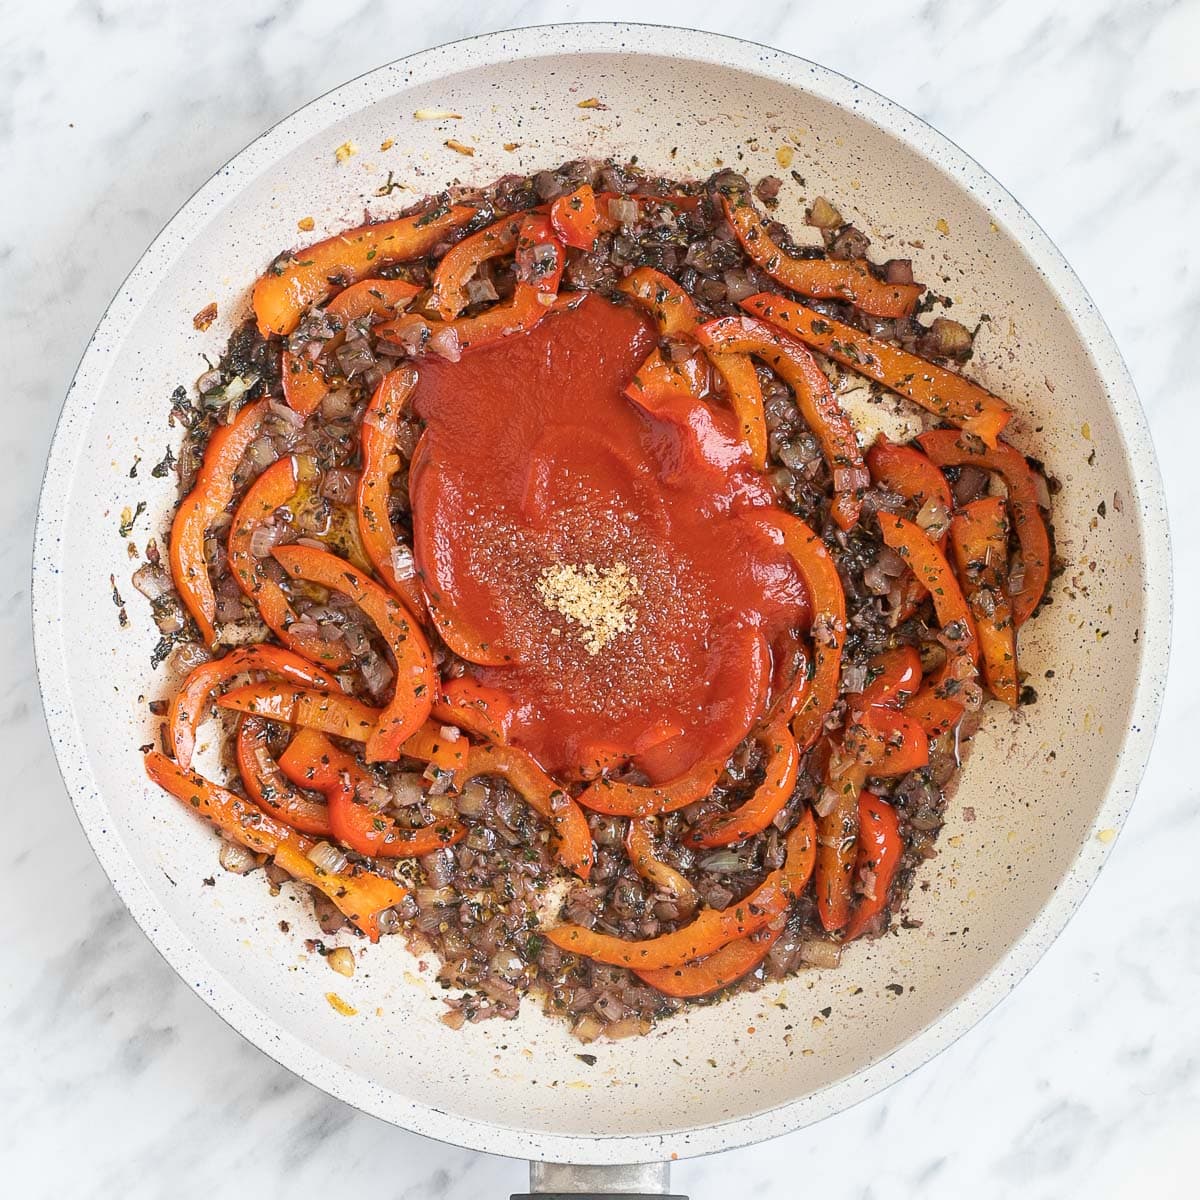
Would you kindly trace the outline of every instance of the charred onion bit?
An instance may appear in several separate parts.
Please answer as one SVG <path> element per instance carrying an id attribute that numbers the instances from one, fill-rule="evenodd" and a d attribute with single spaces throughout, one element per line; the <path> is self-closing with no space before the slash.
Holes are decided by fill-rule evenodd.
<path id="1" fill-rule="evenodd" d="M 308 581 L 338 592 L 355 602 L 373 622 L 392 652 L 396 666 L 394 697 L 381 713 L 378 725 L 367 742 L 366 752 L 368 761 L 390 761 L 398 757 L 403 743 L 429 717 L 436 688 L 436 674 L 428 643 L 411 614 L 400 601 L 347 563 L 326 551 L 306 546 L 293 545 L 275 548 L 273 554 L 292 578 Z"/>
<path id="2" fill-rule="evenodd" d="M 248 447 L 257 438 L 269 403 L 262 400 L 244 407 L 230 424 L 218 427 L 212 434 L 192 490 L 180 503 L 171 528 L 169 555 L 172 578 L 182 600 L 195 620 L 205 643 L 211 647 L 215 639 L 216 598 L 208 572 L 205 544 L 208 529 L 227 508 L 234 496 L 234 474 Z"/>
<path id="3" fill-rule="evenodd" d="M 377 273 L 385 265 L 415 260 L 429 253 L 442 239 L 477 218 L 478 209 L 467 205 L 443 205 L 420 214 L 362 226 L 297 251 L 272 266 L 254 285 L 252 301 L 260 332 L 264 336 L 292 334 L 307 308 L 327 298 L 340 287 Z"/>
<path id="4" fill-rule="evenodd" d="M 1033 613 L 1041 601 L 1049 581 L 1051 561 L 1051 549 L 1048 529 L 1040 509 L 1037 477 L 1023 455 L 1006 442 L 999 442 L 990 448 L 974 443 L 951 430 L 934 430 L 919 436 L 918 441 L 930 458 L 941 467 L 974 466 L 998 473 L 1004 480 L 1008 494 L 1008 503 L 1023 562 L 1023 582 L 1011 594 L 1014 624 L 1019 628 Z"/>
<path id="5" fill-rule="evenodd" d="M 763 271 L 792 291 L 808 297 L 847 301 L 865 313 L 883 318 L 904 318 L 910 316 L 924 288 L 916 283 L 887 283 L 876 278 L 866 259 L 797 258 L 788 254 L 775 243 L 754 206 L 746 182 L 737 175 L 718 176 L 717 186 L 725 216 L 746 253 Z"/>
<path id="6" fill-rule="evenodd" d="M 875 380 L 945 420 L 983 439 L 991 447 L 1013 415 L 1007 403 L 964 377 L 798 303 L 772 293 L 760 293 L 741 301 L 742 308 L 853 370 Z"/>
<path id="7" fill-rule="evenodd" d="M 407 894 L 406 888 L 365 870 L 356 872 L 349 868 L 336 872 L 319 869 L 307 855 L 317 843 L 263 812 L 254 804 L 180 766 L 160 754 L 151 751 L 144 760 L 149 778 L 209 821 L 231 839 L 255 853 L 273 855 L 277 864 L 296 879 L 323 893 L 352 922 L 374 942 L 380 937 L 379 913 L 398 904 Z"/>
<path id="8" fill-rule="evenodd" d="M 734 317 L 726 317 L 700 325 L 696 335 L 701 344 L 716 351 L 749 354 L 759 358 L 791 388 L 798 408 L 817 440 L 832 474 L 835 496 L 832 513 L 840 529 L 850 529 L 857 523 L 863 490 L 871 482 L 860 453 L 853 425 L 838 403 L 827 378 L 808 351 L 798 342 L 761 321 Z"/>

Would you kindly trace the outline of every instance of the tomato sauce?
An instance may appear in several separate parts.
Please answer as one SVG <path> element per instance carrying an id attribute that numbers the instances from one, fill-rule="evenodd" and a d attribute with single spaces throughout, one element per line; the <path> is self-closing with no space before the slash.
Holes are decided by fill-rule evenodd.
<path id="1" fill-rule="evenodd" d="M 738 517 L 744 509 L 774 503 L 771 489 L 754 470 L 729 411 L 684 397 L 647 414 L 623 394 L 657 337 L 641 313 L 590 295 L 577 308 L 551 313 L 530 332 L 475 351 L 456 362 L 424 359 L 413 407 L 427 426 L 410 472 L 415 558 L 442 635 L 481 683 L 503 690 L 514 701 L 508 736 L 559 776 L 584 777 L 631 759 L 656 782 L 728 753 L 747 735 L 789 665 L 787 651 L 810 616 L 803 582 L 787 554 Z"/>

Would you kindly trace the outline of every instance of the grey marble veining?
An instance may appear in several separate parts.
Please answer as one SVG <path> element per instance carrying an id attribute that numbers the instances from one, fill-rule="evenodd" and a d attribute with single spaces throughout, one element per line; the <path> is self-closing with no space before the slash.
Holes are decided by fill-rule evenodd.
<path id="1" fill-rule="evenodd" d="M 524 1186 L 524 1165 L 465 1152 L 398 1132 L 323 1096 L 235 1036 L 168 969 L 123 911 L 81 836 L 53 763 L 37 700 L 27 612 L 29 547 L 42 461 L 70 374 L 102 309 L 146 244 L 201 181 L 263 128 L 340 81 L 416 49 L 472 33 L 551 20 L 652 19 L 739 34 L 814 58 L 893 97 L 963 145 L 1016 194 L 1061 246 L 1106 315 L 1129 362 L 1155 431 L 1174 520 L 1179 617 L 1167 707 L 1141 799 L 1092 896 L 1052 950 L 1010 1000 L 933 1063 L 880 1096 L 805 1133 L 675 1168 L 675 1187 L 694 1196 L 903 1198 L 1193 1197 L 1191 1152 L 1200 1115 L 1200 875 L 1194 862 L 1200 789 L 1190 758 L 1199 706 L 1200 638 L 1188 598 L 1200 583 L 1193 515 L 1200 509 L 1200 394 L 1192 359 L 1200 312 L 1200 256 L 1190 222 L 1200 190 L 1200 5 L 1193 0 L 1074 4 L 865 0 L 853 6 L 772 2 L 754 5 L 525 3 L 397 5 L 217 0 L 196 6 L 50 0 L 8 9 L 0 49 L 0 325 L 9 416 L 0 439 L 0 760 L 6 764 L 7 833 L 0 847 L 0 1193 L 34 1197 L 70 1194 L 112 1200 L 313 1192 L 339 1183 L 406 1200 L 497 1198 Z"/>

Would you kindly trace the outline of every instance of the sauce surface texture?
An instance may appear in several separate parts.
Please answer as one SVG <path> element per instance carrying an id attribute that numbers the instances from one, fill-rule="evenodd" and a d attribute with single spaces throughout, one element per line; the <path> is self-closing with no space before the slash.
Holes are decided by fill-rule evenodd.
<path id="1" fill-rule="evenodd" d="M 457 361 L 424 360 L 413 408 L 426 425 L 410 474 L 416 563 L 444 638 L 480 682 L 506 692 L 515 703 L 507 734 L 553 774 L 578 778 L 630 759 L 658 783 L 702 761 L 724 759 L 749 732 L 771 695 L 790 676 L 795 633 L 808 623 L 807 593 L 790 557 L 739 517 L 741 511 L 775 502 L 770 488 L 752 467 L 731 414 L 722 407 L 681 397 L 649 415 L 622 393 L 657 339 L 648 322 L 633 309 L 591 295 L 575 308 L 550 314 L 532 330 Z"/>

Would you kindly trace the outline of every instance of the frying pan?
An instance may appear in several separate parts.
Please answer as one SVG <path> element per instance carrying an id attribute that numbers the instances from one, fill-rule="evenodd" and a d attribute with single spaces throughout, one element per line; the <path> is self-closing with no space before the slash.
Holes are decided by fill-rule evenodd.
<path id="1" fill-rule="evenodd" d="M 34 581 L 35 642 L 45 708 L 61 769 L 85 831 L 125 904 L 175 970 L 233 1027 L 295 1073 L 351 1104 L 404 1128 L 472 1148 L 532 1159 L 538 1192 L 665 1192 L 667 1160 L 750 1143 L 816 1121 L 876 1092 L 944 1047 L 995 1005 L 1046 949 L 1094 881 L 1133 796 L 1151 744 L 1168 649 L 1170 590 L 1165 508 L 1151 444 L 1133 386 L 1107 329 L 1062 256 L 1014 199 L 962 152 L 907 112 L 840 75 L 762 46 L 680 29 L 606 24 L 538 27 L 446 45 L 378 69 L 322 97 L 260 137 L 213 177 L 161 232 L 105 313 L 69 392 L 49 458 L 39 512 Z M 432 970 L 393 940 L 367 949 L 350 981 L 299 951 L 307 917 L 288 888 L 273 899 L 258 876 L 222 875 L 214 888 L 194 886 L 216 868 L 212 833 L 146 781 L 138 748 L 158 736 L 145 702 L 167 695 L 172 679 L 149 664 L 156 638 L 146 604 L 125 584 L 132 565 L 117 529 L 123 510 L 137 511 L 133 541 L 161 533 L 174 498 L 172 479 L 129 473 L 135 455 L 152 465 L 179 436 L 164 422 L 172 389 L 192 382 L 246 312 L 248 286 L 278 250 L 380 214 L 452 178 L 480 182 L 582 156 L 634 156 L 651 170 L 696 177 L 733 162 L 749 176 L 784 175 L 779 219 L 802 229 L 803 197 L 830 196 L 885 256 L 912 257 L 917 278 L 938 283 L 965 322 L 983 321 L 971 372 L 1015 405 L 1014 440 L 1046 463 L 1061 488 L 1054 499 L 1057 548 L 1066 566 L 1049 607 L 1022 632 L 1023 664 L 1039 700 L 1016 715 L 990 710 L 950 809 L 938 857 L 926 864 L 906 914 L 920 926 L 846 951 L 843 964 L 671 1018 L 644 1038 L 582 1046 L 528 1003 L 518 1020 L 447 1029 Z M 128 598 L 131 626 L 118 629 L 110 575 Z M 191 319 L 215 300 L 220 318 L 204 332 Z M 332 991 L 356 1012 L 346 1017 L 326 1000 Z M 415 190 L 385 195 L 387 177 Z M 475 150 L 470 157 L 446 147 L 449 138 Z"/>

